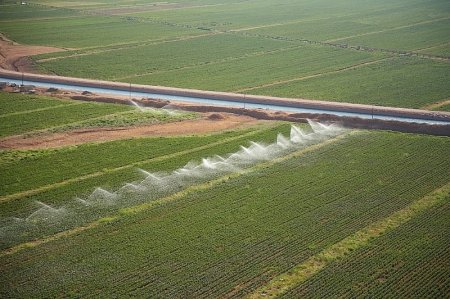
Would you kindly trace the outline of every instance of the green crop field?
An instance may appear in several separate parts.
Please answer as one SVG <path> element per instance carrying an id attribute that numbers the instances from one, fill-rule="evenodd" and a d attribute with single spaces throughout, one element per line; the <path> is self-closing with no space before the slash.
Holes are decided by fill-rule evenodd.
<path id="1" fill-rule="evenodd" d="M 0 137 L 27 133 L 27 134 L 43 132 L 58 132 L 76 129 L 102 127 L 123 127 L 142 124 L 168 122 L 191 118 L 195 118 L 195 114 L 191 113 L 180 113 L 170 114 L 164 111 L 150 110 L 144 112 L 138 111 L 131 106 L 120 105 L 89 102 L 85 102 L 57 99 L 48 97 L 6 93 L 0 91 L 0 102 L 2 106 L 0 108 Z"/>
<path id="2" fill-rule="evenodd" d="M 430 62 L 424 59 L 398 58 L 393 58 L 368 65 L 363 66 L 342 72 L 326 74 L 305 80 L 301 80 L 273 85 L 252 90 L 248 93 L 293 97 L 300 90 L 305 98 L 328 99 L 336 101 L 343 99 L 347 102 L 403 107 L 420 108 L 428 104 L 447 99 L 450 92 L 450 85 L 445 83 L 450 80 L 450 72 L 448 72 L 448 63 L 436 61 Z"/>
<path id="3" fill-rule="evenodd" d="M 211 0 L 166 2 L 147 1 L 76 1 L 37 0 L 25 5 L 18 5 L 6 0 L 0 13 L 0 32 L 19 43 L 60 47 L 62 51 L 38 55 L 33 58 L 38 71 L 61 75 L 154 85 L 160 85 L 211 90 L 241 92 L 290 97 L 415 108 L 426 107 L 430 104 L 445 100 L 450 96 L 447 82 L 450 71 L 448 54 L 450 9 L 449 2 L 444 0 L 346 1 L 316 0 L 279 2 L 271 0 L 220 2 Z M 368 67 L 364 62 L 377 61 L 384 58 L 393 58 L 394 64 L 380 62 L 375 68 Z M 363 96 L 353 91 L 355 87 L 368 89 Z M 380 77 L 387 82 L 380 87 L 373 80 Z M 375 94 L 372 89 L 377 88 L 381 94 Z"/>
<path id="4" fill-rule="evenodd" d="M 449 221 L 450 179 L 450 137 L 343 128 L 337 124 L 313 122 L 253 121 L 236 115 L 195 113 L 166 109 L 154 109 L 116 104 L 73 100 L 58 89 L 50 96 L 0 91 L 0 298 L 447 298 L 450 293 L 450 228 Z M 19 1 L 0 0 L 0 35 L 23 45 L 58 47 L 60 51 L 32 56 L 29 68 L 41 73 L 141 84 L 423 109 L 450 112 L 450 2 L 446 0 L 254 0 L 250 1 L 186 0 L 164 2 L 155 0 L 31 0 L 22 5 Z M 230 128 L 207 133 L 186 133 L 192 124 L 213 124 Z M 120 135 L 88 141 L 75 140 L 80 134 L 109 132 Z M 62 141 L 69 137 L 65 145 L 39 144 L 40 139 Z M 162 134 L 156 128 L 170 128 L 176 131 Z M 134 129 L 146 131 L 133 136 Z"/>
<path id="5" fill-rule="evenodd" d="M 384 297 L 411 298 L 415 297 L 430 298 L 445 298 L 450 290 L 446 281 L 450 274 L 450 266 L 448 258 L 448 238 L 449 234 L 448 221 L 450 215 L 448 194 L 446 201 L 401 227 L 370 243 L 366 248 L 356 251 L 344 259 L 332 263 L 318 275 L 285 295 L 285 298 L 299 297 L 303 298 L 358 297 Z M 325 286 L 330 283 L 336 287 L 327 289 Z"/>
<path id="6" fill-rule="evenodd" d="M 142 203 L 116 211 L 110 209 L 98 222 L 92 215 L 83 217 L 92 224 L 87 224 L 77 219 L 61 237 L 52 237 L 57 231 L 46 230 L 32 233 L 37 240 L 13 253 L 4 252 L 2 258 L 2 297 L 106 296 L 215 297 L 227 296 L 240 297 L 254 291 L 269 280 L 312 257 L 346 237 L 407 208 L 434 190 L 448 183 L 450 160 L 441 158 L 450 150 L 450 144 L 446 138 L 382 132 L 347 132 L 335 141 L 331 139 L 316 144 L 316 149 L 300 152 L 282 159 L 255 166 L 242 174 L 227 175 L 216 183 L 195 185 L 176 195 L 154 200 L 156 204 Z M 121 141 L 52 152 L 5 162 L 13 170 L 26 161 L 43 165 L 72 153 L 73 160 L 87 152 L 107 151 L 113 153 L 120 148 L 121 155 L 126 155 L 125 142 Z M 215 153 L 233 152 L 246 140 L 270 140 L 279 131 L 287 133 L 286 125 L 266 129 L 243 138 L 233 139 L 234 134 L 227 136 L 229 146 L 209 147 L 209 152 L 194 151 L 187 159 L 197 160 Z M 81 194 L 86 186 L 70 183 L 55 188 L 53 195 L 41 195 L 41 200 L 55 208 L 62 205 L 73 194 Z M 437 278 L 446 276 L 447 267 L 428 267 L 425 272 L 417 268 L 414 280 L 403 282 L 402 287 L 407 290 L 409 283 L 417 289 L 430 287 L 440 283 L 441 279 L 420 279 L 421 275 L 430 275 Z M 20 218 L 33 204 L 26 195 L 2 202 L 4 214 Z M 397 238 L 410 246 L 409 238 L 400 236 L 404 230 L 420 238 L 422 231 L 412 231 L 406 227 L 417 222 L 413 221 L 375 240 L 373 244 L 360 250 L 374 250 L 378 243 Z M 214 142 L 215 136 L 172 141 L 172 149 L 167 156 L 202 142 Z M 439 263 L 428 250 L 442 250 L 441 260 L 448 259 L 447 243 L 429 243 L 422 253 L 431 261 Z M 366 292 L 376 292 L 379 281 L 372 282 L 370 273 L 360 277 L 358 267 L 348 279 L 364 279 Z M 183 165 L 186 160 L 177 160 L 165 165 L 160 163 L 141 167 L 150 171 L 163 167 L 168 171 Z M 71 177 L 93 171 L 88 160 L 75 174 L 70 167 L 58 171 Z M 108 173 L 95 183 L 100 185 L 132 178 Z M 448 234 L 448 225 L 440 221 L 426 224 L 423 230 L 438 224 L 442 233 Z M 367 255 L 355 251 L 343 261 L 356 262 Z M 136 161 L 144 158 L 138 146 L 133 146 L 127 151 L 136 153 Z M 396 272 L 408 271 L 411 262 L 397 264 Z M 416 250 L 402 252 L 405 259 L 414 261 Z M 7 248 L 28 240 L 29 235 L 16 238 L 18 243 L 10 243 Z M 448 189 L 446 198 L 436 201 L 436 205 L 448 205 Z M 423 209 L 416 212 L 426 216 L 434 210 Z M 142 147 L 151 140 L 133 140 Z M 373 265 L 375 273 L 383 271 L 374 260 Z M 88 230 L 77 232 L 76 227 L 82 225 Z M 331 264 L 319 275 L 328 275 Z M 165 154 L 158 154 L 159 145 L 153 155 L 163 158 Z M 59 192 L 60 200 L 51 200 Z M 301 292 L 298 285 L 292 292 Z M 126 164 L 134 160 L 121 159 Z M 341 290 L 337 283 L 335 291 Z"/>

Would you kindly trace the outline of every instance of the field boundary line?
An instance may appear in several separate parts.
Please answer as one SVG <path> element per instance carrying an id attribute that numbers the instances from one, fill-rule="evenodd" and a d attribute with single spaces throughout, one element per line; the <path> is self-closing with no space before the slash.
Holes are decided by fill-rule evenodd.
<path id="1" fill-rule="evenodd" d="M 13 254 L 26 249 L 35 247 L 64 237 L 68 237 L 76 234 L 80 232 L 95 228 L 104 223 L 110 223 L 131 215 L 137 214 L 148 210 L 177 200 L 195 192 L 199 192 L 207 190 L 215 186 L 230 180 L 274 165 L 286 161 L 290 159 L 297 158 L 331 144 L 337 143 L 349 136 L 361 133 L 361 131 L 354 130 L 316 144 L 312 145 L 289 154 L 266 162 L 261 163 L 238 172 L 225 175 L 216 179 L 192 186 L 162 198 L 146 203 L 141 204 L 131 207 L 121 209 L 115 214 L 101 218 L 88 224 L 65 231 L 43 238 L 19 244 L 4 250 L 0 252 L 0 257 Z"/>
<path id="2" fill-rule="evenodd" d="M 326 75 L 339 73 L 343 72 L 378 63 L 387 60 L 392 59 L 392 57 L 387 57 L 383 58 L 359 63 L 348 66 L 342 67 L 336 70 L 329 71 L 295 78 L 285 80 L 277 81 L 272 82 L 257 86 L 235 90 L 232 92 L 240 93 L 267 87 L 285 84 L 293 82 L 301 81 L 318 77 L 324 76 Z"/>
<path id="3" fill-rule="evenodd" d="M 269 24 L 256 26 L 239 28 L 235 29 L 231 29 L 226 31 L 227 32 L 233 33 L 237 32 L 248 31 L 265 28 L 269 28 L 274 27 L 288 25 L 294 24 L 312 22 L 333 19 L 333 17 L 322 17 L 322 18 L 303 20 L 299 19 L 286 22 L 276 23 Z M 347 15 L 351 17 L 352 14 Z"/>
<path id="4" fill-rule="evenodd" d="M 442 21 L 445 20 L 450 19 L 450 17 L 442 17 L 442 18 L 424 21 L 419 22 L 390 28 L 385 29 L 377 31 L 373 31 L 344 37 L 333 39 L 326 40 L 323 42 L 334 42 L 343 40 L 357 37 L 364 36 L 381 33 L 398 30 L 401 29 L 408 28 L 420 25 L 425 24 Z"/>
<path id="5" fill-rule="evenodd" d="M 0 20 L 0 23 L 9 23 L 21 21 L 21 22 L 26 21 L 28 22 L 33 21 L 48 21 L 56 19 L 68 19 L 80 17 L 80 15 L 67 15 L 69 16 L 64 16 L 46 17 L 27 18 L 15 19 L 14 20 L 8 19 L 4 20 Z"/>
<path id="6" fill-rule="evenodd" d="M 75 103 L 70 103 L 58 105 L 47 107 L 40 108 L 29 110 L 20 111 L 16 112 L 9 113 L 1 115 L 0 114 L 0 118 L 2 118 L 17 115 L 25 114 L 43 111 L 49 110 L 57 108 L 62 108 L 62 107 L 78 105 L 85 104 L 84 102 L 73 102 Z"/>
<path id="7" fill-rule="evenodd" d="M 450 98 L 446 98 L 448 99 L 427 105 L 424 106 L 419 109 L 429 110 L 433 110 L 435 108 L 439 108 L 448 104 L 450 104 Z"/>
<path id="8" fill-rule="evenodd" d="M 23 197 L 34 195 L 42 192 L 47 191 L 63 186 L 106 174 L 115 172 L 135 167 L 151 162 L 157 162 L 187 154 L 192 153 L 205 149 L 232 141 L 251 136 L 268 128 L 264 128 L 262 129 L 257 129 L 247 133 L 240 135 L 228 138 L 208 144 L 190 149 L 166 155 L 139 161 L 128 164 L 110 169 L 107 169 L 102 171 L 96 172 L 55 183 L 46 185 L 38 188 L 23 191 L 7 195 L 0 197 L 0 203 L 19 199 Z"/>
<path id="9" fill-rule="evenodd" d="M 151 10 L 142 11 L 143 13 L 154 12 L 166 11 L 179 10 L 195 8 L 206 8 L 220 6 L 241 4 L 241 2 L 236 2 L 232 3 L 222 3 L 212 4 L 196 5 L 181 7 L 176 7 L 166 8 Z M 101 8 L 95 8 L 94 11 L 89 11 L 89 13 L 91 13 L 104 16 L 115 16 L 132 15 L 136 14 L 136 12 L 114 13 L 104 13 Z M 136 6 L 123 6 L 123 8 L 134 7 Z M 150 5 L 141 5 L 144 6 L 152 6 Z"/>
<path id="10" fill-rule="evenodd" d="M 443 46 L 447 46 L 450 45 L 450 42 L 446 42 L 441 44 L 435 45 L 428 47 L 423 48 L 414 50 L 415 51 L 419 53 L 421 53 L 427 50 L 428 50 L 441 47 Z M 423 54 L 427 54 L 426 52 Z"/>
<path id="11" fill-rule="evenodd" d="M 174 42 L 183 41 L 210 36 L 218 35 L 224 33 L 216 32 L 212 32 L 204 34 L 192 35 L 180 36 L 175 38 L 169 39 L 156 39 L 144 41 L 134 41 L 127 43 L 121 43 L 113 44 L 97 47 L 90 47 L 75 49 L 75 51 L 86 51 L 82 53 L 53 57 L 48 58 L 36 59 L 35 62 L 39 63 L 64 59 L 69 58 L 86 56 L 99 54 L 122 50 L 131 49 L 142 47 L 149 46 L 164 44 Z M 62 53 L 60 52 L 54 52 L 57 53 Z"/>
<path id="12" fill-rule="evenodd" d="M 388 232 L 397 228 L 412 219 L 419 214 L 445 201 L 450 193 L 450 181 L 447 184 L 431 192 L 410 204 L 406 207 L 364 228 L 334 244 L 308 259 L 304 262 L 295 266 L 290 270 L 275 277 L 265 285 L 259 288 L 245 297 L 250 299 L 259 298 L 274 298 L 285 293 L 289 290 L 304 282 L 322 270 L 330 263 L 338 259 L 345 257 L 353 251 L 368 245 L 370 241 L 383 235 Z"/>
<path id="13" fill-rule="evenodd" d="M 0 143 L 2 139 L 4 139 L 14 137 L 21 137 L 30 136 L 38 134 L 47 133 L 51 132 L 53 130 L 66 127 L 70 127 L 71 125 L 82 124 L 83 122 L 100 119 L 107 116 L 119 115 L 129 113 L 133 111 L 134 110 L 125 110 L 127 111 L 116 112 L 93 117 L 69 123 L 64 123 L 66 124 L 46 128 L 30 131 L 29 132 L 20 134 L 7 136 L 0 138 Z M 82 100 L 80 104 L 88 104 L 88 102 L 84 102 Z"/>

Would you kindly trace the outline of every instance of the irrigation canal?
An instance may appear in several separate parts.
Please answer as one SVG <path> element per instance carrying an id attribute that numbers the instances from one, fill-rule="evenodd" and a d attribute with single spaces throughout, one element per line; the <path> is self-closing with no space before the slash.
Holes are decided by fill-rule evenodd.
<path id="1" fill-rule="evenodd" d="M 420 123 L 434 125 L 450 125 L 450 116 L 440 113 L 426 112 L 422 115 L 418 113 L 416 114 L 398 115 L 398 108 L 380 107 L 386 110 L 392 109 L 396 113 L 384 112 L 376 105 L 371 111 L 365 107 L 365 112 L 357 111 L 352 111 L 348 108 L 343 109 L 339 109 L 339 103 L 335 103 L 337 107 L 321 108 L 302 107 L 301 101 L 293 106 L 292 101 L 285 105 L 283 101 L 268 101 L 262 100 L 259 102 L 253 98 L 261 98 L 261 96 L 245 96 L 237 93 L 233 99 L 233 94 L 193 91 L 189 96 L 189 89 L 185 91 L 180 89 L 167 88 L 167 93 L 162 92 L 164 88 L 159 88 L 158 93 L 143 91 L 142 85 L 131 86 L 131 83 L 127 89 L 126 84 L 120 83 L 79 79 L 74 79 L 73 82 L 67 82 L 71 79 L 63 76 L 61 80 L 57 77 L 27 74 L 27 79 L 21 79 L 19 73 L 11 74 L 0 72 L 0 82 L 5 82 L 14 83 L 18 85 L 31 85 L 48 88 L 52 87 L 65 90 L 76 91 L 88 91 L 92 93 L 101 94 L 117 95 L 135 97 L 144 97 L 186 103 L 203 104 L 205 105 L 252 109 L 261 109 L 294 113 L 323 114 L 327 114 L 342 117 L 356 117 L 364 119 L 373 119 L 393 121 L 408 123 Z M 155 89 L 155 87 L 148 86 L 150 90 Z M 226 96 L 220 98 L 221 94 Z M 371 107 L 366 105 L 360 105 L 362 106 Z M 207 96 L 210 94 L 214 96 Z"/>

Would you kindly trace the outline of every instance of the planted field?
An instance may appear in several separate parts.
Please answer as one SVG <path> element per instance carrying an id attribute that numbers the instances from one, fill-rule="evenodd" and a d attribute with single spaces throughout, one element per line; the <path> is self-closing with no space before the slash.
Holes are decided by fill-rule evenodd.
<path id="1" fill-rule="evenodd" d="M 367 247 L 355 251 L 345 258 L 334 262 L 308 281 L 300 285 L 285 295 L 285 298 L 356 297 L 385 297 L 392 296 L 398 298 L 445 298 L 450 290 L 446 281 L 450 274 L 448 237 L 450 233 L 448 222 L 450 215 L 448 193 L 447 198 L 440 204 L 428 211 L 424 212 L 406 224 L 369 243 Z M 333 285 L 333 288 L 323 287 L 327 285 Z"/>
<path id="2" fill-rule="evenodd" d="M 142 295 L 168 297 L 196 297 L 241 296 L 262 285 L 270 278 L 284 272 L 331 245 L 372 223 L 382 219 L 414 202 L 448 182 L 449 161 L 441 158 L 450 150 L 447 138 L 388 133 L 364 132 L 341 137 L 335 142 L 326 142 L 315 149 L 286 158 L 209 185 L 204 185 L 196 191 L 182 193 L 173 199 L 156 205 L 144 205 L 129 209 L 98 223 L 90 229 L 28 249 L 2 256 L 2 296 L 82 296 L 99 294 L 103 296 Z M 39 273 L 39 284 L 30 284 L 37 278 L 35 273 Z"/>
<path id="3" fill-rule="evenodd" d="M 448 38 L 450 23 L 450 16 L 448 16 L 444 19 L 438 19 L 437 21 L 429 22 L 389 31 L 340 40 L 339 43 L 343 43 L 353 45 L 359 45 L 374 48 L 388 49 L 415 50 L 432 47 L 448 42 L 447 38 Z"/>
<path id="4" fill-rule="evenodd" d="M 318 77 L 264 87 L 253 90 L 249 93 L 290 97 L 296 97 L 300 95 L 306 98 L 369 104 L 388 106 L 418 108 L 436 102 L 447 99 L 450 92 L 450 86 L 444 82 L 450 81 L 449 66 L 447 62 L 431 61 L 424 59 L 400 58 L 393 58 L 373 64 L 352 69 L 343 72 L 327 74 Z"/>
<path id="5" fill-rule="evenodd" d="M 450 139 L 446 137 L 378 131 L 344 129 L 337 124 L 315 122 L 297 123 L 267 121 L 230 113 L 190 113 L 178 110 L 145 108 L 130 99 L 128 105 L 111 104 L 0 92 L 0 298 L 120 298 L 124 297 L 175 298 L 323 298 L 346 297 L 445 298 L 448 294 L 449 261 Z M 124 82 L 176 87 L 448 111 L 450 95 L 450 68 L 448 55 L 450 4 L 444 0 L 341 0 L 257 0 L 253 1 L 181 0 L 176 2 L 112 0 L 37 0 L 25 5 L 0 0 L 0 34 L 22 45 L 0 38 L 0 68 Z M 30 47 L 26 44 L 58 47 Z M 1 85 L 8 91 L 16 87 Z"/>
<path id="6" fill-rule="evenodd" d="M 2 23 L 2 32 L 7 32 L 10 38 L 28 44 L 34 44 L 60 47 L 75 48 L 80 48 L 113 45 L 164 39 L 182 36 L 192 34 L 193 30 L 177 27 L 141 22 L 114 17 L 102 16 L 82 16 L 74 18 L 31 20 L 18 24 L 14 21 Z"/>
<path id="7" fill-rule="evenodd" d="M 49 132 L 60 132 L 78 129 L 109 127 L 123 127 L 147 124 L 170 122 L 188 119 L 192 119 L 196 117 L 195 113 L 173 112 L 162 110 L 154 110 L 148 109 L 144 111 L 139 110 L 132 106 L 91 102 L 83 102 L 71 100 L 64 100 L 41 96 L 14 94 L 4 92 L 0 92 L 0 99 L 2 106 L 0 109 L 0 137 L 22 134 L 26 133 L 29 134 Z"/>
<path id="8" fill-rule="evenodd" d="M 402 0 L 369 2 L 351 0 L 341 1 L 286 1 L 281 4 L 272 0 L 224 2 L 214 1 L 180 1 L 176 3 L 167 3 L 138 1 L 132 5 L 126 1 L 113 2 L 109 1 L 36 1 L 43 5 L 26 7 L 9 5 L 0 31 L 19 43 L 57 46 L 70 49 L 34 56 L 35 68 L 43 72 L 61 75 L 147 84 L 222 91 L 230 91 L 313 99 L 418 108 L 449 97 L 447 78 L 449 73 L 448 54 L 450 6 L 447 1 L 406 1 Z M 26 18 L 27 11 L 36 11 L 37 15 L 52 10 L 73 14 L 68 17 Z M 363 63 L 380 59 L 393 56 L 395 63 L 381 63 L 376 67 L 368 67 Z M 26 14 L 20 23 L 10 16 Z M 310 76 L 320 76 L 320 78 L 303 78 Z"/>
<path id="9" fill-rule="evenodd" d="M 159 71 L 164 71 L 189 66 L 206 64 L 212 61 L 223 60 L 235 57 L 242 57 L 249 54 L 271 51 L 280 48 L 292 46 L 292 43 L 286 42 L 277 42 L 269 40 L 254 38 L 246 38 L 227 34 L 225 35 L 211 35 L 193 39 L 175 41 L 171 42 L 145 46 L 128 49 L 120 49 L 115 51 L 63 59 L 64 60 L 52 60 L 40 63 L 42 67 L 60 74 L 71 74 L 77 76 L 86 76 L 91 78 L 104 79 L 111 79 L 128 75 L 148 73 Z"/>
<path id="10" fill-rule="evenodd" d="M 449 12 L 448 1 L 381 1 L 366 3 L 350 0 L 336 2 L 327 0 L 319 1 L 289 1 L 282 4 L 272 0 L 223 3 L 215 1 L 196 1 L 172 3 L 152 3 L 136 2 L 134 7 L 126 2 L 67 2 L 39 1 L 43 6 L 18 7 L 8 6 L 8 14 L 20 14 L 29 11 L 53 10 L 74 11 L 71 18 L 30 19 L 25 23 L 6 17 L 2 23 L 2 32 L 12 39 L 21 43 L 68 47 L 67 51 L 43 54 L 35 57 L 36 67 L 43 72 L 61 75 L 147 84 L 224 91 L 231 91 L 290 97 L 419 108 L 449 97 L 447 85 L 449 70 L 447 53 Z M 367 66 L 364 62 L 380 60 L 384 57 L 394 57 L 394 63 L 388 62 Z"/>
<path id="11" fill-rule="evenodd" d="M 31 111 L 38 110 L 51 109 L 57 106 L 63 106 L 75 103 L 70 101 L 64 100 L 60 100 L 55 98 L 40 96 L 33 96 L 21 94 L 16 94 L 10 93 L 0 92 L 0 116 L 3 117 L 10 115 L 23 113 L 27 113 Z"/>
<path id="12" fill-rule="evenodd" d="M 336 49 L 319 46 L 296 46 L 243 56 L 227 61 L 213 62 L 199 66 L 187 67 L 164 72 L 159 71 L 152 74 L 125 77 L 121 80 L 129 80 L 133 83 L 159 85 L 165 86 L 170 85 L 178 87 L 211 90 L 236 91 L 250 90 L 255 87 L 279 81 L 289 80 L 325 72 L 331 72 L 350 65 L 356 65 L 373 60 L 382 59 L 382 55 L 378 56 L 360 52 L 350 52 L 340 49 Z M 259 73 L 255 73 L 255 69 L 259 69 Z"/>

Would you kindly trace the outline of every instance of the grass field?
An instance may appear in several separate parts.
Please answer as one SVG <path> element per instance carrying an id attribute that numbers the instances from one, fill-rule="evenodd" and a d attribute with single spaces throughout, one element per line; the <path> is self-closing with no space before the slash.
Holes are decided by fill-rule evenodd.
<path id="1" fill-rule="evenodd" d="M 285 1 L 281 3 L 271 0 L 221 2 L 217 1 L 179 1 L 175 4 L 143 1 L 130 2 L 126 1 L 43 1 L 32 1 L 32 5 L 2 5 L 5 9 L 0 15 L 0 31 L 17 42 L 62 47 L 69 50 L 34 57 L 38 69 L 46 73 L 147 84 L 172 86 L 210 90 L 242 92 L 336 101 L 419 108 L 449 97 L 447 78 L 449 73 L 448 54 L 450 6 L 446 0 L 427 1 L 423 0 L 367 1 L 346 0 L 337 2 L 328 0 L 312 1 Z M 376 69 L 360 63 L 391 56 L 396 62 L 392 65 L 380 62 Z M 360 86 L 369 90 L 364 97 L 351 90 Z M 372 81 L 380 76 L 388 82 L 379 87 Z M 325 90 L 317 90 L 316 85 L 322 86 L 322 80 L 309 75 L 323 75 Z M 337 70 L 338 74 L 327 74 Z"/>

